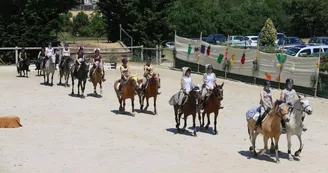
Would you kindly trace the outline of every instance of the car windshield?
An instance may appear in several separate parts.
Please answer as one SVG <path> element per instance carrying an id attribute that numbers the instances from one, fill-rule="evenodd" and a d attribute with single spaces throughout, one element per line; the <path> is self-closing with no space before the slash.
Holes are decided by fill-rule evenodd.
<path id="1" fill-rule="evenodd" d="M 294 56 L 300 51 L 300 48 L 299 48 L 294 47 L 289 49 L 285 52 L 287 55 Z"/>
<path id="2" fill-rule="evenodd" d="M 319 43 L 319 40 L 316 38 L 312 38 L 307 42 L 310 43 Z"/>
<path id="3" fill-rule="evenodd" d="M 300 38 L 295 37 L 291 38 L 288 38 L 288 44 L 299 44 L 303 42 L 299 39 Z"/>
<path id="4" fill-rule="evenodd" d="M 282 34 L 277 34 L 277 39 L 280 40 L 284 38 L 284 35 Z"/>

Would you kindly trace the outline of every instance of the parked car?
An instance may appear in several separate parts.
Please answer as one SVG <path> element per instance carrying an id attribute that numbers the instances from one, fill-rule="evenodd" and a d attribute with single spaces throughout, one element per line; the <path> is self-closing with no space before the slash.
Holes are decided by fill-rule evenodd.
<path id="1" fill-rule="evenodd" d="M 250 47 L 257 47 L 258 41 L 258 36 L 246 36 L 245 39 L 246 42 L 248 42 L 247 46 L 248 45 Z"/>
<path id="2" fill-rule="evenodd" d="M 285 48 L 284 49 L 285 51 L 290 48 L 298 46 L 299 47 L 306 47 L 305 43 L 299 38 L 297 37 L 285 37 L 287 38 L 280 39 L 278 42 L 279 49 Z M 286 43 L 283 43 L 284 42 Z"/>
<path id="3" fill-rule="evenodd" d="M 247 43 L 244 41 L 246 41 L 244 36 L 238 35 L 234 35 L 236 36 L 230 36 L 228 41 L 227 42 L 229 45 L 234 46 L 238 46 L 242 47 L 243 45 L 243 47 L 247 46 Z"/>
<path id="4" fill-rule="evenodd" d="M 211 34 L 207 37 L 206 42 L 213 44 L 220 44 L 225 43 L 227 39 L 225 35 L 221 34 Z"/>
<path id="5" fill-rule="evenodd" d="M 288 55 L 298 57 L 308 57 L 315 53 L 319 52 L 321 49 L 321 52 L 325 52 L 328 51 L 328 46 L 323 45 L 321 46 L 309 46 L 301 48 L 302 47 L 295 47 L 288 49 L 285 53 Z"/>
<path id="6" fill-rule="evenodd" d="M 174 48 L 174 42 L 167 42 L 166 45 L 166 47 L 170 48 Z"/>
<path id="7" fill-rule="evenodd" d="M 309 39 L 308 44 L 309 45 L 328 45 L 328 37 L 313 37 Z"/>

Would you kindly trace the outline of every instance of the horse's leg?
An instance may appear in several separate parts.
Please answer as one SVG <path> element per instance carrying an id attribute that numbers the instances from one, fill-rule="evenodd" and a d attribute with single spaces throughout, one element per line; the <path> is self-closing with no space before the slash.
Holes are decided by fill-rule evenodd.
<path id="1" fill-rule="evenodd" d="M 71 94 L 74 95 L 74 78 L 72 74 L 71 78 L 72 82 L 72 90 Z"/>
<path id="2" fill-rule="evenodd" d="M 267 142 L 268 144 L 269 137 L 268 137 L 264 135 L 263 135 L 264 149 L 260 150 L 259 155 L 262 155 L 267 151 L 268 147 Z"/>
<path id="3" fill-rule="evenodd" d="M 97 88 L 97 83 L 95 82 L 93 82 L 94 92 L 95 95 L 97 95 L 96 86 Z"/>
<path id="4" fill-rule="evenodd" d="M 157 96 L 154 96 L 154 114 L 156 115 L 157 114 L 157 110 L 156 106 Z"/>
<path id="5" fill-rule="evenodd" d="M 61 85 L 62 84 L 61 79 L 62 81 L 63 74 L 62 70 L 59 70 L 59 74 L 60 72 L 59 77 L 60 75 L 59 84 Z"/>
<path id="6" fill-rule="evenodd" d="M 252 137 L 252 142 L 251 140 L 252 144 L 253 150 L 254 155 L 252 156 L 257 157 L 258 153 L 256 151 L 256 139 L 259 133 L 257 132 L 255 132 L 255 134 L 253 129 L 250 130 L 253 130 L 249 132 L 252 133 L 254 133 Z"/>
<path id="7" fill-rule="evenodd" d="M 278 144 L 280 136 L 280 132 L 279 135 L 278 135 L 274 137 L 275 141 L 275 151 L 276 159 L 276 163 L 280 163 L 278 152 Z"/>
<path id="8" fill-rule="evenodd" d="M 100 86 L 100 94 L 102 94 L 102 84 L 101 80 L 99 84 Z"/>
<path id="9" fill-rule="evenodd" d="M 132 111 L 132 115 L 136 115 L 135 114 L 134 111 L 135 113 L 134 106 L 134 97 L 131 98 Z"/>
<path id="10" fill-rule="evenodd" d="M 180 131 L 180 127 L 179 129 L 181 117 L 183 113 L 179 113 L 178 116 L 178 122 L 176 126 L 178 130 L 179 133 Z"/>
<path id="11" fill-rule="evenodd" d="M 187 117 L 185 113 L 184 116 L 184 125 L 182 131 L 185 131 L 187 124 Z"/>
<path id="12" fill-rule="evenodd" d="M 288 130 L 286 136 L 287 137 L 288 147 L 288 158 L 290 161 L 294 160 L 291 154 L 291 133 L 288 133 Z"/>
<path id="13" fill-rule="evenodd" d="M 201 115 L 200 111 L 197 112 L 199 121 L 200 124 L 199 124 L 201 128 L 202 123 L 201 125 Z"/>
<path id="14" fill-rule="evenodd" d="M 147 104 L 145 108 L 144 109 L 146 112 L 149 106 L 149 97 L 147 97 L 146 100 L 146 104 Z"/>
<path id="15" fill-rule="evenodd" d="M 177 108 L 178 107 L 174 106 L 174 112 L 176 125 L 176 128 L 179 129 L 178 118 L 177 112 Z"/>
<path id="16" fill-rule="evenodd" d="M 218 112 L 217 111 L 213 113 L 215 114 L 214 118 L 214 134 L 217 134 L 217 122 Z"/>
<path id="17" fill-rule="evenodd" d="M 123 106 L 122 111 L 125 112 L 125 105 L 126 107 L 125 99 L 121 100 L 123 101 Z"/>
<path id="18" fill-rule="evenodd" d="M 54 71 L 51 76 L 51 85 L 53 85 L 53 81 Z"/>
<path id="19" fill-rule="evenodd" d="M 26 70 L 26 76 L 28 79 L 28 70 Z"/>
<path id="20" fill-rule="evenodd" d="M 84 81 L 81 81 L 82 92 L 82 96 L 84 96 L 84 94 L 86 83 L 86 79 L 82 80 Z"/>
<path id="21" fill-rule="evenodd" d="M 193 116 L 193 126 L 194 136 L 197 136 L 196 131 L 196 125 L 195 120 L 196 122 L 196 116 L 197 116 L 195 112 L 192 116 Z"/>
<path id="22" fill-rule="evenodd" d="M 78 80 L 77 89 L 78 87 L 78 97 L 80 94 L 80 90 L 81 84 L 81 80 Z"/>
<path id="23" fill-rule="evenodd" d="M 143 109 L 145 96 L 143 95 L 141 96 L 140 105 L 140 109 L 142 112 Z"/>
<path id="24" fill-rule="evenodd" d="M 298 134 L 297 136 L 299 140 L 300 144 L 300 148 L 296 151 L 294 155 L 298 157 L 299 157 L 301 153 L 304 146 L 303 142 L 302 141 L 301 134 Z"/>
<path id="25" fill-rule="evenodd" d="M 208 121 L 206 126 L 205 127 L 206 131 L 209 127 L 210 123 L 210 113 L 206 113 Z"/>
<path id="26" fill-rule="evenodd" d="M 204 124 L 205 116 L 205 111 L 203 111 L 202 116 L 202 121 L 201 128 L 203 128 L 205 123 Z"/>

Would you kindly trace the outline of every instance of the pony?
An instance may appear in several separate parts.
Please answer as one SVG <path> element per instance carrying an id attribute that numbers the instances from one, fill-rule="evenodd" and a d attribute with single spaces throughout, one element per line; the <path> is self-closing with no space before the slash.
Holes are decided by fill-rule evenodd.
<path id="1" fill-rule="evenodd" d="M 157 114 L 156 103 L 158 92 L 159 87 L 160 89 L 160 76 L 158 73 L 157 75 L 154 73 L 146 84 L 145 90 L 143 93 L 142 91 L 138 93 L 140 106 L 140 110 L 142 111 L 142 110 L 146 111 L 149 106 L 149 98 L 153 97 L 154 99 L 154 112 L 155 116 Z M 137 81 L 139 85 L 142 84 L 143 80 L 144 79 L 141 79 Z M 144 100 L 146 97 L 146 102 L 147 104 L 145 108 L 143 110 L 144 104 Z"/>
<path id="2" fill-rule="evenodd" d="M 44 70 L 43 72 L 44 68 L 42 64 L 44 57 L 40 58 L 38 58 L 35 63 L 36 67 L 35 71 L 36 69 L 37 71 L 37 76 L 43 76 L 44 74 Z"/>
<path id="3" fill-rule="evenodd" d="M 178 131 L 179 133 L 180 131 L 180 127 L 179 129 L 180 124 L 180 120 L 183 113 L 184 117 L 184 125 L 182 131 L 184 131 L 187 125 L 187 117 L 190 115 L 192 115 L 193 119 L 193 130 L 194 136 L 197 136 L 196 131 L 196 122 L 195 124 L 196 119 L 197 107 L 197 102 L 200 98 L 201 97 L 200 90 L 198 86 L 197 86 L 193 88 L 186 97 L 186 100 L 184 100 L 185 104 L 183 105 L 181 113 L 180 112 L 178 116 L 178 105 L 173 103 L 173 101 L 176 97 L 177 98 L 176 94 L 173 96 L 169 102 L 174 108 L 175 119 L 176 123 L 176 127 Z"/>
<path id="4" fill-rule="evenodd" d="M 302 117 L 303 113 L 310 115 L 314 112 L 313 111 L 308 100 L 304 94 L 304 97 L 303 97 L 297 94 L 299 99 L 296 100 L 293 105 L 292 112 L 290 115 L 290 120 L 287 124 L 286 122 L 286 131 L 287 131 L 286 135 L 288 143 L 288 156 L 289 160 L 293 161 L 293 158 L 291 154 L 291 138 L 294 134 L 295 135 L 298 137 L 300 144 L 300 148 L 295 152 L 295 156 L 300 156 L 301 153 L 304 146 L 301 136 L 302 136 L 302 131 L 303 131 L 301 126 L 302 122 Z"/>
<path id="5" fill-rule="evenodd" d="M 281 119 L 285 120 L 287 123 L 289 120 L 287 116 L 288 112 L 288 106 L 284 103 L 280 101 L 277 100 L 274 105 L 274 106 L 262 121 L 262 125 L 258 127 L 256 131 L 254 131 L 255 123 L 255 119 L 251 118 L 247 120 L 248 128 L 249 139 L 250 139 L 252 146 L 250 147 L 250 151 L 253 151 L 255 157 L 259 156 L 255 149 L 256 138 L 258 134 L 262 134 L 263 135 L 264 143 L 264 149 L 262 149 L 258 154 L 263 155 L 266 151 L 268 149 L 267 145 L 268 141 L 269 138 L 274 139 L 274 143 L 276 159 L 276 163 L 280 162 L 278 154 L 278 144 L 282 129 L 281 126 Z"/>
<path id="6" fill-rule="evenodd" d="M 94 65 L 95 67 L 93 72 L 91 76 L 91 80 L 93 84 L 94 90 L 94 94 L 97 95 L 97 93 L 96 89 L 98 82 L 100 86 L 100 94 L 102 94 L 102 70 L 101 65 L 99 61 L 96 61 Z"/>
<path id="7" fill-rule="evenodd" d="M 221 105 L 221 101 L 223 100 L 223 90 L 224 82 L 220 85 L 215 85 L 215 86 L 212 91 L 210 91 L 209 95 L 206 99 L 203 104 L 203 108 L 204 110 L 202 113 L 202 122 L 201 119 L 200 111 L 198 112 L 198 116 L 201 127 L 202 129 L 204 126 L 205 113 L 207 116 L 207 124 L 205 127 L 206 131 L 209 127 L 210 123 L 210 114 L 213 113 L 214 113 L 214 134 L 217 134 L 217 119 Z"/>
<path id="8" fill-rule="evenodd" d="M 44 82 L 45 84 L 49 84 L 49 76 L 51 73 L 51 85 L 53 85 L 53 78 L 55 71 L 55 58 L 54 56 L 52 57 L 48 57 L 50 58 L 46 61 L 44 71 L 45 75 L 44 73 Z M 47 81 L 46 79 L 47 77 Z"/>
<path id="9" fill-rule="evenodd" d="M 120 111 L 124 113 L 125 111 L 126 102 L 124 101 L 127 99 L 131 99 L 132 110 L 132 114 L 134 117 L 134 101 L 136 93 L 139 92 L 140 89 L 138 85 L 137 84 L 137 79 L 136 75 L 131 75 L 121 89 L 121 94 L 119 94 L 119 90 L 120 80 L 115 81 L 114 85 L 114 89 L 115 91 L 120 105 L 119 110 Z"/>
<path id="10" fill-rule="evenodd" d="M 68 82 L 71 71 L 71 69 L 73 61 L 70 57 L 67 57 L 62 64 L 62 67 L 59 67 L 60 77 L 60 79 L 59 84 L 63 84 L 62 83 L 61 81 L 63 76 L 64 76 L 65 82 L 65 87 L 69 86 L 68 85 Z"/>
<path id="11" fill-rule="evenodd" d="M 71 68 L 71 72 L 72 90 L 71 95 L 74 95 L 74 83 L 75 79 L 78 79 L 78 86 L 77 84 L 78 92 L 78 96 L 80 96 L 80 88 L 81 88 L 82 94 L 81 96 L 84 97 L 84 94 L 86 82 L 89 68 L 89 66 L 84 60 L 80 62 L 82 63 L 76 67 L 75 65 Z"/>
<path id="12" fill-rule="evenodd" d="M 28 77 L 28 70 L 30 63 L 29 65 L 29 60 L 26 58 L 21 61 L 17 63 L 17 71 L 21 78 L 23 76 L 29 78 Z M 23 71 L 23 75 L 22 74 Z"/>

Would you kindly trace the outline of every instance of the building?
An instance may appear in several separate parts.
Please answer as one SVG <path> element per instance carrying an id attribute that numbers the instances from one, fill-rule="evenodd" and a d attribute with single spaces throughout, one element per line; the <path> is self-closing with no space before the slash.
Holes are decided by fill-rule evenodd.
<path id="1" fill-rule="evenodd" d="M 96 9 L 96 5 L 99 0 L 80 0 L 80 5 L 74 9 L 72 10 L 80 10 L 85 11 L 94 10 Z"/>

